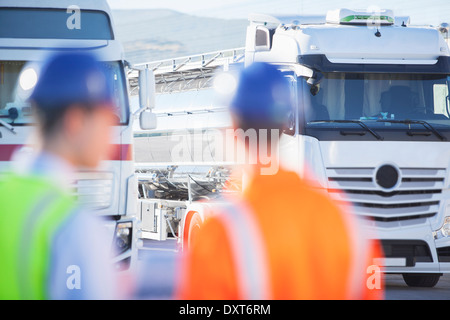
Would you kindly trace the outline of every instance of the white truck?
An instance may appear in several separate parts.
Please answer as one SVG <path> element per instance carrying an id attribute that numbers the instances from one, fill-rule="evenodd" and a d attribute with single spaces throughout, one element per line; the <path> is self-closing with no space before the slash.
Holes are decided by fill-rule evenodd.
<path id="1" fill-rule="evenodd" d="M 282 136 L 281 158 L 282 164 L 307 178 L 313 176 L 316 184 L 327 191 L 338 201 L 350 201 L 354 213 L 366 221 L 381 241 L 385 256 L 381 261 L 382 272 L 402 274 L 408 286 L 434 286 L 443 273 L 450 273 L 450 118 L 449 95 L 450 73 L 450 52 L 443 35 L 449 30 L 444 24 L 439 28 L 411 26 L 408 17 L 395 17 L 390 9 L 373 12 L 341 9 L 330 12 L 320 20 L 297 17 L 278 18 L 265 15 L 250 15 L 245 48 L 144 64 L 137 67 L 154 72 L 156 83 L 156 105 L 152 111 L 151 128 L 158 122 L 155 130 L 135 129 L 136 172 L 139 177 L 139 216 L 142 222 L 140 237 L 161 240 L 175 235 L 184 246 L 200 226 L 216 194 L 220 194 L 231 164 L 220 153 L 214 143 L 231 124 L 226 106 L 214 101 L 214 74 L 219 71 L 225 72 L 259 60 L 277 65 L 290 81 L 295 108 L 290 130 Z"/>
<path id="2" fill-rule="evenodd" d="M 104 62 L 113 80 L 120 123 L 113 128 L 112 144 L 114 151 L 102 164 L 98 171 L 83 171 L 78 173 L 72 185 L 73 193 L 82 205 L 95 211 L 105 219 L 105 225 L 111 237 L 111 243 L 119 254 L 112 259 L 118 270 L 128 270 L 133 264 L 135 253 L 136 226 L 137 182 L 134 175 L 132 118 L 129 107 L 129 91 L 126 75 L 126 63 L 122 46 L 115 37 L 115 30 L 110 9 L 106 1 L 93 1 L 81 0 L 73 1 L 63 0 L 57 1 L 5 0 L 0 2 L 0 171 L 9 170 L 13 160 L 30 155 L 34 125 L 30 107 L 25 101 L 27 97 L 36 83 L 38 70 L 32 63 L 41 61 L 48 54 L 69 49 L 83 50 L 97 54 Z"/>

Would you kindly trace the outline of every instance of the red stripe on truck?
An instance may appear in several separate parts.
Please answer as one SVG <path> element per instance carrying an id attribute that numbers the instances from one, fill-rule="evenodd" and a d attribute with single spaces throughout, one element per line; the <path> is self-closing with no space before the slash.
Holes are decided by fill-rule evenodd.
<path id="1" fill-rule="evenodd" d="M 111 152 L 109 156 L 106 160 L 113 161 L 131 161 L 133 158 L 133 149 L 131 144 L 112 144 L 111 147 Z M 16 150 L 24 146 L 19 144 L 0 144 L 0 161 L 11 161 L 12 156 Z"/>
<path id="2" fill-rule="evenodd" d="M 0 147 L 0 161 L 10 161 L 12 156 L 17 149 L 23 146 L 23 145 L 14 144 L 16 145 L 5 144 L 1 144 Z"/>
<path id="3" fill-rule="evenodd" d="M 133 160 L 133 149 L 131 144 L 116 144 L 111 146 L 111 152 L 109 158 L 106 160 L 117 161 L 129 161 Z"/>

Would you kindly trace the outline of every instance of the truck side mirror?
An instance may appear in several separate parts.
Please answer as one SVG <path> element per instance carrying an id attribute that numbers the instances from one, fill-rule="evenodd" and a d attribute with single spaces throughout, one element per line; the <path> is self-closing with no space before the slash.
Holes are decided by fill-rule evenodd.
<path id="1" fill-rule="evenodd" d="M 151 130 L 157 128 L 157 117 L 152 111 L 155 107 L 155 98 L 156 92 L 155 77 L 153 71 L 147 68 L 145 68 L 139 71 L 139 102 L 140 108 L 138 112 L 140 112 L 140 126 L 142 130 Z"/>
<path id="2" fill-rule="evenodd" d="M 153 71 L 147 68 L 139 71 L 139 94 L 140 108 L 154 109 L 155 105 L 155 94 L 156 90 L 155 85 L 155 79 Z"/>
<path id="3" fill-rule="evenodd" d="M 157 125 L 157 116 L 153 112 L 146 110 L 142 112 L 141 113 L 139 118 L 140 128 L 143 130 L 151 130 L 156 129 Z"/>
<path id="4" fill-rule="evenodd" d="M 271 36 L 271 32 L 268 28 L 260 26 L 257 26 L 256 30 L 255 39 L 255 50 L 258 51 L 270 51 L 271 47 L 271 40 L 272 42 Z"/>

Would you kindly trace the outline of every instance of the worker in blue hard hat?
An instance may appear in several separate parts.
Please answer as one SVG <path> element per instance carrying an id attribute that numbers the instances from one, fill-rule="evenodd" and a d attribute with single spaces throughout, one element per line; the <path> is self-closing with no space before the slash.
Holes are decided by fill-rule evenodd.
<path id="1" fill-rule="evenodd" d="M 235 81 L 231 80 L 228 89 L 218 91 L 230 93 L 229 106 L 235 129 L 256 130 L 258 136 L 256 148 L 248 140 L 248 135 L 242 135 L 249 159 L 257 159 L 257 163 L 245 163 L 242 168 L 247 179 L 239 195 L 226 197 L 227 203 L 217 209 L 215 214 L 204 223 L 193 239 L 185 257 L 178 295 L 180 299 L 258 300 L 265 299 L 367 299 L 382 298 L 383 290 L 367 286 L 367 266 L 372 264 L 372 258 L 379 256 L 379 244 L 370 242 L 360 236 L 361 232 L 353 216 L 338 206 L 323 192 L 314 188 L 297 174 L 280 166 L 276 171 L 266 171 L 267 164 L 263 162 L 264 156 L 268 156 L 277 163 L 278 139 L 289 126 L 290 115 L 293 111 L 289 82 L 275 66 L 265 63 L 255 63 L 241 71 Z M 261 154 L 260 150 L 273 150 L 268 155 Z"/>
<path id="2" fill-rule="evenodd" d="M 282 130 L 287 128 L 289 117 L 292 113 L 293 109 L 288 81 L 275 66 L 264 63 L 255 63 L 245 70 L 238 76 L 236 89 L 233 93 L 232 99 L 230 103 L 230 111 L 233 118 L 236 123 L 235 127 L 242 128 L 263 128 L 267 129 L 270 128 Z"/>
<path id="3" fill-rule="evenodd" d="M 107 74 L 95 56 L 85 53 L 65 52 L 50 56 L 43 65 L 36 85 L 29 99 L 35 114 L 40 145 L 39 151 L 27 167 L 6 174 L 0 181 L 0 253 L 2 260 L 0 267 L 0 299 L 118 299 L 116 280 L 110 265 L 111 243 L 103 232 L 103 224 L 93 215 L 79 208 L 70 194 L 69 185 L 76 170 L 80 168 L 93 170 L 109 151 L 109 146 L 111 127 L 116 120 L 113 95 Z"/>

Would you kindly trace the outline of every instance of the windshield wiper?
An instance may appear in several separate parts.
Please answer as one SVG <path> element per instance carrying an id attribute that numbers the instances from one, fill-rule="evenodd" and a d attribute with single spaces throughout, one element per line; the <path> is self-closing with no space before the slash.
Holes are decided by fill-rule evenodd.
<path id="1" fill-rule="evenodd" d="M 13 126 L 4 121 L 5 120 L 0 119 L 0 126 L 3 126 L 4 127 L 11 132 L 11 133 L 16 134 L 16 131 L 15 131 Z"/>
<path id="2" fill-rule="evenodd" d="M 429 130 L 435 135 L 442 141 L 446 141 L 448 139 L 444 136 L 429 123 L 427 121 L 421 120 L 411 120 L 405 119 L 407 120 L 377 120 L 377 122 L 399 123 L 402 124 L 408 125 L 415 124 L 420 124 L 424 126 L 425 128 Z"/>
<path id="3" fill-rule="evenodd" d="M 310 123 L 318 123 L 322 122 L 329 123 L 354 123 L 359 125 L 363 128 L 367 130 L 369 132 L 378 140 L 384 140 L 382 136 L 381 136 L 369 127 L 363 122 L 359 120 L 319 120 L 315 121 L 310 121 Z"/>

